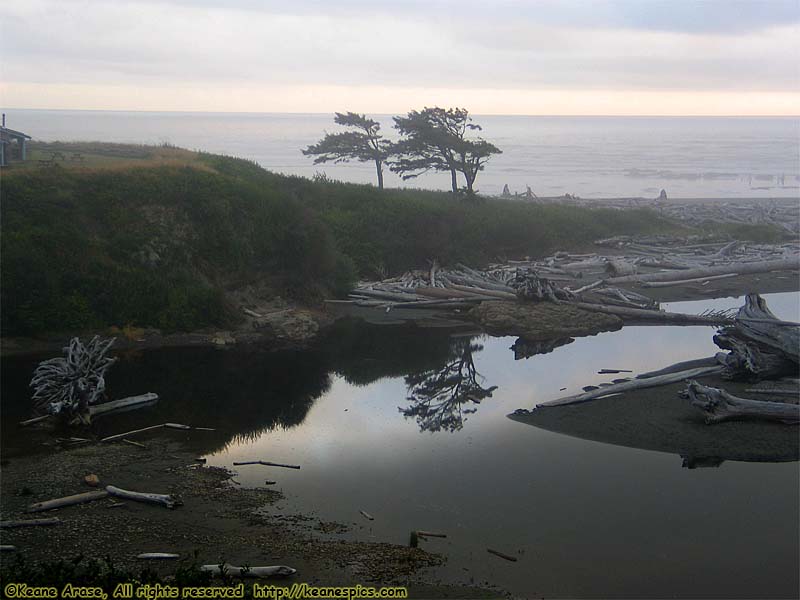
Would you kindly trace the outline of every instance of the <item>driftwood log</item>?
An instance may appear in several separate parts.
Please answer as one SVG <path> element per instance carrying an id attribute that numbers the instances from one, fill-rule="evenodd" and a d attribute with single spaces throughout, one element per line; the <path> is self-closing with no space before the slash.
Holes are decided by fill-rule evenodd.
<path id="1" fill-rule="evenodd" d="M 746 274 L 763 273 L 771 271 L 782 271 L 797 270 L 800 266 L 796 257 L 785 259 L 740 263 L 674 271 L 636 275 L 629 275 L 607 279 L 605 283 L 622 283 L 655 282 L 673 281 L 681 279 L 692 279 L 729 274 Z"/>
<path id="2" fill-rule="evenodd" d="M 138 492 L 126 490 L 110 485 L 106 487 L 106 492 L 110 495 L 118 498 L 140 502 L 158 504 L 171 509 L 182 504 L 180 500 L 173 498 L 171 495 Z"/>
<path id="3" fill-rule="evenodd" d="M 773 402 L 747 399 L 736 397 L 723 390 L 702 385 L 695 381 L 690 381 L 685 392 L 693 405 L 703 411 L 705 415 L 706 423 L 711 424 L 734 419 L 753 419 L 777 421 L 787 424 L 800 424 L 800 405 L 781 402 Z"/>
<path id="4" fill-rule="evenodd" d="M 13 528 L 37 526 L 49 526 L 61 524 L 62 521 L 57 517 L 55 518 L 32 519 L 24 520 L 10 520 L 0 521 L 0 528 Z"/>
<path id="5" fill-rule="evenodd" d="M 639 378 L 632 380 L 610 385 L 579 394 L 558 399 L 538 404 L 536 408 L 559 406 L 581 403 L 624 392 L 665 385 L 698 377 L 722 372 L 724 367 L 719 365 L 701 367 L 644 378 Z"/>
<path id="6" fill-rule="evenodd" d="M 93 501 L 105 498 L 109 496 L 109 492 L 104 490 L 99 490 L 95 491 L 91 491 L 51 500 L 36 503 L 31 505 L 26 512 L 39 512 L 66 507 Z"/>
<path id="7" fill-rule="evenodd" d="M 697 324 L 702 325 L 719 325 L 731 323 L 732 319 L 723 315 L 694 315 L 636 308 L 617 306 L 611 306 L 603 304 L 594 304 L 583 302 L 574 302 L 575 306 L 582 309 L 611 314 L 634 320 L 660 322 L 681 325 Z"/>
<path id="8" fill-rule="evenodd" d="M 220 576 L 224 573 L 229 576 L 256 578 L 283 577 L 290 576 L 296 573 L 296 569 L 284 565 L 272 566 L 250 567 L 239 567 L 226 563 L 219 565 L 203 565 L 200 567 L 201 571 L 210 573 L 214 576 Z"/>
<path id="9" fill-rule="evenodd" d="M 800 360 L 800 327 L 796 325 L 779 320 L 768 308 L 765 300 L 755 293 L 746 297 L 744 306 L 739 310 L 734 325 L 721 329 L 714 337 L 715 343 L 720 347 L 730 351 L 726 360 L 726 375 L 731 378 L 756 380 L 777 378 L 783 376 L 797 376 Z"/>
<path id="10" fill-rule="evenodd" d="M 128 397 L 95 405 L 89 407 L 90 416 L 94 418 L 114 412 L 123 412 L 127 410 L 136 409 L 156 403 L 160 399 L 157 394 L 150 392 L 145 394 Z"/>
<path id="11" fill-rule="evenodd" d="M 518 560 L 517 558 L 508 554 L 492 549 L 487 548 L 487 552 L 511 562 L 517 562 Z"/>

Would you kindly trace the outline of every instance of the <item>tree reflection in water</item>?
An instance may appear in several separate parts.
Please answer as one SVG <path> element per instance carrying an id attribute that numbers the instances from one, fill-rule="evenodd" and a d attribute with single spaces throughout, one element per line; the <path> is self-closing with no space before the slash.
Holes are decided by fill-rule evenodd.
<path id="1" fill-rule="evenodd" d="M 468 337 L 456 341 L 455 354 L 456 358 L 437 370 L 430 370 L 405 376 L 405 381 L 408 388 L 410 406 L 398 408 L 406 418 L 415 418 L 421 430 L 434 432 L 445 431 L 453 432 L 461 429 L 468 415 L 476 412 L 478 404 L 486 397 L 491 397 L 497 386 L 486 387 L 482 385 L 484 378 L 477 372 L 472 354 L 482 350 L 484 346 L 472 342 Z"/>

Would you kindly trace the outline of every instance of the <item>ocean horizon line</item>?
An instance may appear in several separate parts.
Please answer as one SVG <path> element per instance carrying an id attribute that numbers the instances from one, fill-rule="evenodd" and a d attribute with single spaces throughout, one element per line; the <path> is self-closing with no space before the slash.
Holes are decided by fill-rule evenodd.
<path id="1" fill-rule="evenodd" d="M 216 111 L 194 110 L 159 110 L 125 109 L 71 108 L 39 108 L 17 107 L 0 107 L 1 111 L 56 112 L 81 112 L 127 114 L 133 113 L 140 114 L 207 115 L 281 115 L 302 116 L 328 116 L 340 112 L 347 112 L 346 109 L 321 112 L 259 111 Z M 637 114 L 628 115 L 622 114 L 536 114 L 492 113 L 470 113 L 474 117 L 545 118 L 605 118 L 650 119 L 657 118 L 670 119 L 800 119 L 800 113 L 795 115 L 743 115 L 739 114 L 719 115 L 691 114 L 682 115 L 668 114 L 649 114 L 645 115 Z M 390 117 L 394 115 L 405 113 L 367 112 L 362 114 Z"/>

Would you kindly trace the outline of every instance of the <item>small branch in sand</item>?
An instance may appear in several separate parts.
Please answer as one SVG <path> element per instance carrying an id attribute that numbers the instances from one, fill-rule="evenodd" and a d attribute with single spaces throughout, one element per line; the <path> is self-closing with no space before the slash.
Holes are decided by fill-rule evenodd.
<path id="1" fill-rule="evenodd" d="M 141 448 L 146 449 L 147 447 L 146 445 L 124 438 L 121 440 L 125 443 Z"/>
<path id="2" fill-rule="evenodd" d="M 517 558 L 499 551 L 487 548 L 487 552 L 511 562 L 517 562 Z"/>
<path id="3" fill-rule="evenodd" d="M 186 425 L 174 423 L 164 423 L 155 425 L 135 430 L 125 432 L 106 437 L 101 439 L 100 442 L 107 442 L 114 441 L 125 438 L 131 435 L 153 430 L 162 428 L 182 430 L 191 430 L 214 431 L 212 428 L 194 427 Z"/>
<path id="4" fill-rule="evenodd" d="M 149 560 L 163 560 L 176 559 L 181 558 L 179 554 L 172 553 L 152 552 L 144 553 L 137 555 L 136 559 Z"/>
<path id="5" fill-rule="evenodd" d="M 421 537 L 427 537 L 446 538 L 447 534 L 430 532 L 419 530 L 415 532 L 417 533 L 417 535 Z"/>
<path id="6" fill-rule="evenodd" d="M 32 519 L 24 520 L 12 520 L 0 521 L 0 528 L 12 528 L 38 526 L 49 526 L 61 524 L 61 519 L 57 518 Z"/>
<path id="7" fill-rule="evenodd" d="M 113 435 L 101 439 L 100 442 L 108 442 L 113 441 L 124 438 L 131 435 L 153 430 L 162 428 L 166 425 L 162 424 L 159 424 L 135 430 L 128 431 L 123 433 Z"/>
<path id="8" fill-rule="evenodd" d="M 374 520 L 374 517 L 369 514 L 363 510 L 359 510 L 360 514 L 370 521 Z"/>

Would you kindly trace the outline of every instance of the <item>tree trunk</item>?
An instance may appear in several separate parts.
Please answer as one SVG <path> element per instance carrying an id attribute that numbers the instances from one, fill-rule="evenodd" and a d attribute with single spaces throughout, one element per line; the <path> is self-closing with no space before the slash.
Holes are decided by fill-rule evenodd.
<path id="1" fill-rule="evenodd" d="M 451 181 L 452 191 L 455 195 L 458 191 L 457 174 L 457 172 L 455 168 L 451 168 Z"/>
<path id="2" fill-rule="evenodd" d="M 376 160 L 375 162 L 376 166 L 378 185 L 379 189 L 384 189 L 384 183 L 382 165 L 382 161 Z"/>

